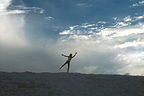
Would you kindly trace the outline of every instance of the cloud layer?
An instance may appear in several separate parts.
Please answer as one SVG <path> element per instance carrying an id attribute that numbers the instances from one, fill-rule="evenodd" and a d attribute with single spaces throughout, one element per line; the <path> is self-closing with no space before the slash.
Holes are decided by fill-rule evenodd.
<path id="1" fill-rule="evenodd" d="M 70 42 L 74 42 L 77 47 L 76 48 L 80 49 L 79 52 L 81 53 L 85 53 L 86 57 L 81 57 L 90 62 L 87 65 L 83 67 L 84 69 L 89 68 L 87 69 L 92 68 L 89 66 L 94 66 L 92 70 L 96 70 L 92 72 L 100 73 L 98 72 L 102 73 L 102 69 L 105 73 L 121 73 L 126 74 L 124 73 L 137 74 L 143 74 L 142 70 L 141 69 L 140 71 L 138 66 L 144 67 L 143 62 L 144 62 L 143 58 L 144 38 L 143 40 L 144 30 L 144 24 L 142 23 L 138 23 L 133 25 L 132 22 L 136 22 L 140 16 L 134 17 L 127 16 L 121 21 L 117 22 L 112 26 L 104 27 L 103 25 L 107 23 L 108 22 L 101 23 L 101 26 L 98 26 L 98 23 L 94 24 L 90 24 L 86 23 L 81 25 L 71 26 L 70 25 L 69 30 L 66 30 L 62 32 L 60 32 L 61 37 L 60 39 L 63 43 L 64 44 Z M 86 55 L 91 54 L 91 56 L 86 56 Z M 105 67 L 108 66 L 110 67 Z"/>
<path id="2" fill-rule="evenodd" d="M 42 72 L 46 71 L 51 72 L 58 72 L 58 68 L 65 62 L 66 58 L 60 57 L 62 52 L 67 55 L 70 53 L 78 52 L 78 55 L 72 61 L 71 72 L 93 73 L 102 74 L 137 74 L 144 75 L 142 70 L 144 67 L 143 63 L 144 61 L 144 51 L 143 53 L 144 45 L 144 41 L 143 37 L 144 33 L 144 23 L 142 23 L 144 18 L 144 14 L 142 13 L 135 15 L 135 13 L 132 15 L 126 15 L 122 17 L 110 17 L 111 21 L 101 20 L 91 23 L 89 21 L 76 24 L 72 23 L 66 26 L 62 23 L 58 24 L 58 22 L 62 19 L 61 15 L 55 16 L 56 13 L 53 13 L 52 16 L 48 14 L 48 9 L 41 8 L 37 6 L 26 6 L 25 4 L 12 6 L 11 4 L 12 0 L 1 0 L 0 7 L 0 16 L 1 20 L 0 25 L 0 46 L 1 58 L 0 71 L 31 71 Z M 79 10 L 92 8 L 96 5 L 84 2 L 78 2 L 72 5 Z M 52 4 L 53 10 L 59 9 L 57 12 L 61 10 Z M 52 38 L 52 34 L 59 36 Z M 142 1 L 135 4 L 142 4 Z M 129 8 L 134 8 L 133 6 Z M 65 66 L 63 72 L 66 68 Z M 63 8 L 64 14 L 65 12 Z"/>

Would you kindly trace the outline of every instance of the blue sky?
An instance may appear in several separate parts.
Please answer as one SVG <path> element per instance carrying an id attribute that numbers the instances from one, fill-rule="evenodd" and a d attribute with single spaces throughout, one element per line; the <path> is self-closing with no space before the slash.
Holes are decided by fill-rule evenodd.
<path id="1" fill-rule="evenodd" d="M 144 47 L 144 41 L 143 37 L 144 33 L 143 28 L 144 30 L 144 10 L 144 0 L 71 0 L 8 0 L 0 0 L 0 16 L 1 20 L 0 25 L 0 46 L 1 58 L 0 71 L 23 71 L 46 72 L 58 72 L 58 68 L 65 62 L 66 58 L 61 57 L 61 53 L 67 54 L 72 53 L 78 52 L 77 57 L 72 60 L 71 68 L 71 72 L 91 73 L 100 74 L 135 74 L 144 75 L 143 71 L 144 65 L 143 66 L 144 58 L 143 59 L 144 53 L 143 51 Z M 67 70 L 65 65 L 65 67 L 63 71 Z"/>
<path id="2" fill-rule="evenodd" d="M 32 11 L 27 13 L 25 19 L 28 24 L 30 23 L 30 26 L 28 25 L 27 27 L 31 27 L 31 30 L 38 34 L 40 33 L 41 34 L 47 35 L 53 38 L 54 38 L 58 35 L 59 31 L 61 31 L 65 29 L 67 29 L 68 26 L 77 25 L 88 22 L 89 23 L 95 23 L 99 21 L 109 21 L 109 23 L 111 23 L 112 17 L 116 17 L 123 18 L 128 15 L 133 14 L 133 10 L 129 10 L 132 9 L 129 7 L 131 3 L 129 0 L 125 1 L 121 0 L 108 0 L 110 1 L 102 0 L 89 0 L 91 1 L 83 0 L 72 0 L 74 1 L 66 0 L 59 0 L 61 1 L 53 0 L 42 0 L 44 1 L 36 0 L 38 1 L 32 0 L 27 0 L 19 1 L 19 3 L 18 4 L 18 0 L 13 0 L 12 4 L 9 9 L 13 9 L 13 7 L 22 5 L 19 9 L 25 9 L 22 6 L 23 6 L 27 7 L 27 11 Z M 42 13 L 38 13 L 42 10 L 45 11 Z M 35 31 L 36 27 L 38 32 Z M 14 9 L 18 9 L 18 8 L 17 7 Z M 40 9 L 36 9 L 37 8 L 42 8 Z M 52 17 L 53 18 L 48 18 L 48 17 Z M 45 20 L 47 17 L 47 21 Z M 34 8 L 31 7 L 35 7 L 35 10 Z M 52 32 L 47 32 L 50 31 Z"/>

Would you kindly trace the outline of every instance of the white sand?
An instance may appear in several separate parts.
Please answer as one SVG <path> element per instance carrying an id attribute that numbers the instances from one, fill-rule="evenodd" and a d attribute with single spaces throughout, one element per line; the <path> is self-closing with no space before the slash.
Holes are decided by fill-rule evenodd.
<path id="1" fill-rule="evenodd" d="M 0 96 L 144 96 L 144 77 L 140 76 L 112 75 L 99 75 L 89 74 L 71 73 L 33 73 L 29 72 L 19 73 L 14 72 L 12 73 L 0 72 Z"/>

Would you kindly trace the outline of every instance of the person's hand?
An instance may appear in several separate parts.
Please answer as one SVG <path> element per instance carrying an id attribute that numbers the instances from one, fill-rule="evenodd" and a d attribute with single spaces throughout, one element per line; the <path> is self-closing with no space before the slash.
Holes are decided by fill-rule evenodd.
<path id="1" fill-rule="evenodd" d="M 78 52 L 74 53 L 77 54 L 77 53 Z"/>
<path id="2" fill-rule="evenodd" d="M 64 56 L 64 54 L 60 54 L 63 56 Z"/>

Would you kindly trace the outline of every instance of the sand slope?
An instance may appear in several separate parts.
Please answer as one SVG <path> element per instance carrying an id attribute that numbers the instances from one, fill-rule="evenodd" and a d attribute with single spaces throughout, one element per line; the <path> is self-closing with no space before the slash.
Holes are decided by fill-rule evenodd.
<path id="1" fill-rule="evenodd" d="M 89 74 L 71 73 L 34 73 L 30 72 L 16 73 L 17 72 L 10 73 L 4 72 L 0 72 L 0 96 L 144 96 L 144 77 L 140 76 L 112 75 L 99 75 Z"/>

